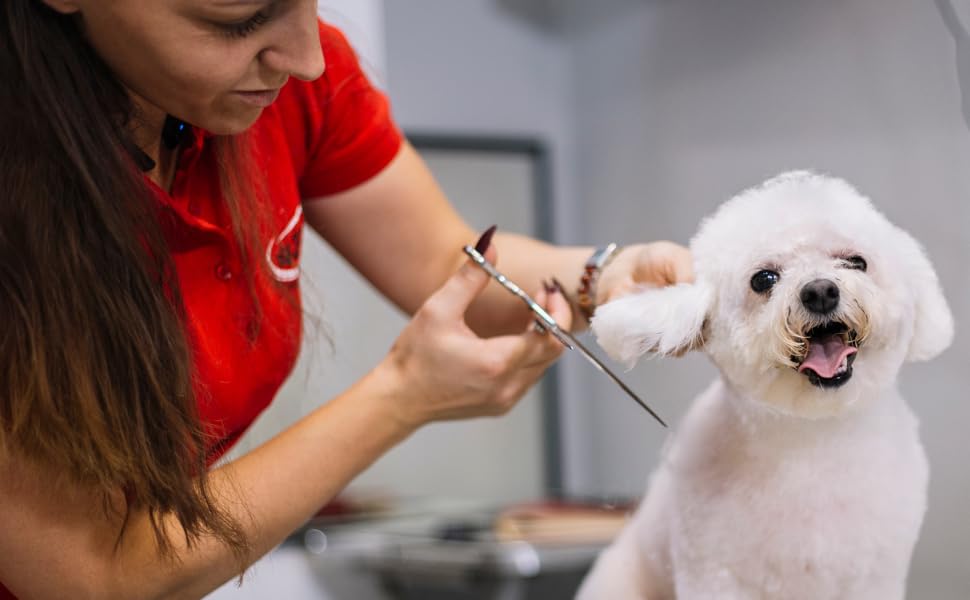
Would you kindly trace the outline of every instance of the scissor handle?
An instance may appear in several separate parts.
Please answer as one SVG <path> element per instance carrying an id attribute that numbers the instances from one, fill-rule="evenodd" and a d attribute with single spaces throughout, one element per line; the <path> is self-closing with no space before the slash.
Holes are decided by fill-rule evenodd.
<path id="1" fill-rule="evenodd" d="M 479 252 L 471 246 L 465 245 L 462 250 L 494 279 L 509 291 L 522 300 L 526 305 L 536 316 L 538 321 L 569 349 L 574 349 L 567 336 L 565 336 L 562 329 L 555 320 L 542 306 L 537 303 L 519 286 L 513 282 L 500 272 Z"/>
<path id="2" fill-rule="evenodd" d="M 635 401 L 665 427 L 666 423 L 604 364 L 574 337 L 568 332 L 562 329 L 549 313 L 535 301 L 517 285 L 501 273 L 479 252 L 473 247 L 466 245 L 462 249 L 472 260 L 509 291 L 522 300 L 536 316 L 536 323 L 542 328 L 552 333 L 557 340 L 570 350 L 577 350 L 598 369 L 604 373 Z"/>

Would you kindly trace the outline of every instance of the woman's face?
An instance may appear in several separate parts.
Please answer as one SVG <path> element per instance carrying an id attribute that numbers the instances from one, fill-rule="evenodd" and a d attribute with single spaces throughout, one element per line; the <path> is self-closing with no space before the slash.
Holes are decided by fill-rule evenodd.
<path id="1" fill-rule="evenodd" d="M 316 0 L 43 0 L 61 13 L 79 12 L 89 41 L 129 90 L 150 121 L 159 115 L 170 114 L 217 134 L 238 133 L 252 124 L 290 76 L 310 81 L 322 75 L 324 65 L 316 18 Z"/>

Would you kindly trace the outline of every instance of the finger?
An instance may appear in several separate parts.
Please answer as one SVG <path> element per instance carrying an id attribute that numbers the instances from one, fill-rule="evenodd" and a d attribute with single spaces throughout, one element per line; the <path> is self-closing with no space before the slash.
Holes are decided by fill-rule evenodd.
<path id="1" fill-rule="evenodd" d="M 548 367 L 548 363 L 529 366 L 519 370 L 514 378 L 509 381 L 504 387 L 501 395 L 507 399 L 503 408 L 503 412 L 507 412 L 516 406 L 525 394 L 539 382 Z"/>
<path id="2" fill-rule="evenodd" d="M 526 327 L 526 333 L 531 332 L 535 334 L 544 334 L 548 333 L 547 328 L 543 322 L 540 319 L 536 318 Z M 543 287 L 541 288 L 533 294 L 532 299 L 540 306 L 545 307 L 549 293 L 545 288 L 546 284 L 543 281 Z"/>
<path id="3" fill-rule="evenodd" d="M 520 359 L 525 366 L 531 366 L 540 365 L 543 369 L 559 356 L 565 348 L 561 341 L 547 331 L 543 331 L 540 335 L 533 324 L 522 337 L 525 343 Z M 560 291 L 561 284 L 556 283 L 549 285 L 544 283 L 545 288 L 536 293 L 534 298 L 563 330 L 569 331 L 572 320 L 572 310 L 568 301 Z"/>
<path id="4" fill-rule="evenodd" d="M 488 339 L 478 351 L 483 352 L 500 364 L 507 365 L 507 370 L 516 371 L 527 365 L 531 365 L 541 362 L 548 362 L 556 357 L 563 346 L 552 334 L 537 324 L 542 322 L 537 319 L 531 319 L 520 334 L 499 336 Z M 532 295 L 533 300 L 545 309 L 562 328 L 566 329 L 570 322 L 571 312 L 567 301 L 557 292 L 551 292 L 541 288 Z M 554 301 L 550 302 L 550 297 L 559 297 Z"/>
<path id="5" fill-rule="evenodd" d="M 567 298 L 566 293 L 562 285 L 557 279 L 553 278 L 553 284 L 552 293 L 547 294 L 547 299 L 543 305 L 546 310 L 560 326 L 563 330 L 571 331 L 573 322 L 573 314 L 572 307 Z"/>
<path id="6" fill-rule="evenodd" d="M 672 250 L 670 257 L 670 265 L 672 269 L 672 277 L 670 283 L 688 283 L 694 281 L 693 262 L 693 256 L 689 249 L 679 245 L 675 245 Z"/>
<path id="7" fill-rule="evenodd" d="M 529 390 L 540 380 L 549 364 L 535 364 L 518 367 L 510 376 L 506 378 L 497 386 L 495 395 L 493 397 L 493 405 L 490 414 L 497 415 L 505 414 L 513 408 Z"/>
<path id="8" fill-rule="evenodd" d="M 538 317 L 530 320 L 528 324 L 519 335 L 500 336 L 492 339 L 497 351 L 507 357 L 509 363 L 521 366 L 535 351 L 536 347 L 546 345 L 550 339 L 554 339 L 542 322 Z M 532 299 L 540 306 L 547 308 L 549 292 L 545 288 L 545 284 L 532 295 Z M 550 314 L 555 321 L 555 316 Z"/>
<path id="9" fill-rule="evenodd" d="M 445 283 L 429 300 L 442 309 L 445 316 L 452 316 L 462 319 L 471 302 L 481 294 L 489 282 L 490 276 L 480 266 L 469 258 Z M 484 248 L 476 247 L 490 263 L 495 264 L 497 257 L 497 251 L 493 243 Z M 481 239 L 488 243 L 490 236 L 487 231 Z"/>
<path id="10" fill-rule="evenodd" d="M 637 289 L 639 285 L 632 276 L 627 276 L 616 282 L 609 290 L 598 290 L 598 306 L 604 304 L 629 293 Z"/>
<path id="11" fill-rule="evenodd" d="M 563 352 L 564 347 L 555 337 L 548 333 L 538 333 L 531 327 L 520 335 L 507 335 L 482 340 L 475 355 L 468 359 L 478 361 L 487 371 L 491 380 L 506 386 L 511 382 L 519 382 L 536 378 Z"/>

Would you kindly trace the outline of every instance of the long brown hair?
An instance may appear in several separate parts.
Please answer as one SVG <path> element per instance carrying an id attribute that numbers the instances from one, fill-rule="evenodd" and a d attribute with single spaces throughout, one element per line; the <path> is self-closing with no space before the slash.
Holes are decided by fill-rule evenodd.
<path id="1" fill-rule="evenodd" d="M 193 396 L 191 359 L 182 320 L 182 302 L 171 258 L 158 222 L 157 204 L 132 158 L 128 128 L 134 108 L 124 88 L 88 44 L 75 18 L 58 14 L 37 0 L 3 0 L 0 9 L 0 320 L 0 449 L 13 449 L 97 487 L 107 499 L 122 489 L 129 500 L 125 520 L 134 506 L 147 509 L 161 555 L 171 555 L 172 545 L 161 519 L 170 514 L 178 520 L 190 546 L 203 534 L 215 535 L 242 558 L 249 544 L 238 522 L 218 505 L 207 484 L 204 437 Z"/>

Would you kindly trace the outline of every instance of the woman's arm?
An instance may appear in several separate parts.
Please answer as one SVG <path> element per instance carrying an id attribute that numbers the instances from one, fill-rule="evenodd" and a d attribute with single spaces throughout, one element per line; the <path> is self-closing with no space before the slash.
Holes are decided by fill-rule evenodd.
<path id="1" fill-rule="evenodd" d="M 409 315 L 433 292 L 466 260 L 461 248 L 482 233 L 472 230 L 453 208 L 419 155 L 407 142 L 393 160 L 376 178 L 340 194 L 304 202 L 305 221 L 317 231 L 366 278 L 382 293 Z M 563 282 L 578 281 L 583 263 L 593 249 L 556 247 L 524 236 L 502 233 L 501 224 L 492 242 L 498 252 L 497 267 L 532 295 L 541 287 L 541 282 L 555 277 Z M 522 303 L 493 282 L 470 308 L 468 322 L 480 335 L 495 335 L 520 331 L 531 318 Z"/>
<path id="2" fill-rule="evenodd" d="M 103 510 L 98 491 L 71 482 L 68 477 L 10 453 L 0 458 L 0 574 L 0 581 L 23 598 L 198 598 L 239 573 L 238 563 L 227 547 L 206 536 L 188 549 L 174 519 L 164 519 L 176 552 L 171 563 L 160 560 L 146 512 L 134 511 L 115 549 L 123 525 L 119 514 Z M 353 477 L 413 430 L 413 426 L 391 416 L 396 384 L 381 370 L 376 370 L 350 389 L 256 450 L 210 474 L 212 492 L 244 528 L 252 545 L 253 560 L 271 549 L 305 521 Z M 124 499 L 118 493 L 115 508 L 121 508 Z"/>
<path id="3" fill-rule="evenodd" d="M 250 537 L 253 560 L 279 543 L 378 457 L 423 424 L 435 420 L 505 414 L 563 350 L 554 337 L 529 331 L 481 340 L 464 323 L 464 311 L 488 283 L 488 276 L 469 260 L 418 309 L 384 360 L 357 384 L 254 451 L 211 473 L 211 488 L 218 501 L 238 520 Z M 188 548 L 174 519 L 164 520 L 175 549 L 174 562 L 161 561 L 146 513 L 134 512 L 125 528 L 119 515 L 104 510 L 97 490 L 77 485 L 64 475 L 9 452 L 0 456 L 0 581 L 24 598 L 198 598 L 238 573 L 238 563 L 228 548 L 206 536 Z M 569 326 L 570 310 L 560 295 L 541 293 L 537 298 L 564 325 Z M 493 248 L 486 253 L 494 261 Z"/>
<path id="4" fill-rule="evenodd" d="M 460 248 L 477 236 L 453 208 L 416 151 L 406 142 L 391 163 L 373 179 L 348 191 L 324 198 L 309 200 L 304 203 L 305 220 L 386 297 L 410 314 L 466 260 Z M 569 294 L 574 293 L 593 248 L 556 246 L 521 235 L 500 232 L 495 235 L 493 243 L 498 252 L 497 267 L 531 295 L 540 289 L 543 281 L 558 279 Z M 627 290 L 633 282 L 673 283 L 690 278 L 690 255 L 684 247 L 665 242 L 638 244 L 624 249 L 610 268 L 610 277 L 601 279 L 600 300 Z M 519 331 L 531 318 L 522 302 L 492 282 L 470 308 L 467 321 L 479 335 L 497 335 Z M 578 319 L 573 319 L 575 329 L 586 325 Z"/>

